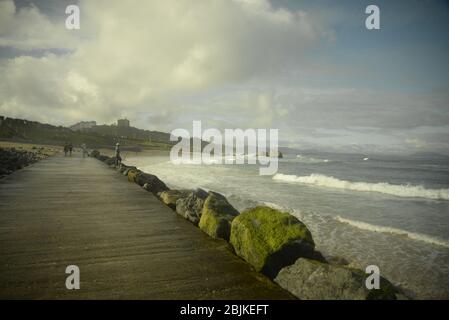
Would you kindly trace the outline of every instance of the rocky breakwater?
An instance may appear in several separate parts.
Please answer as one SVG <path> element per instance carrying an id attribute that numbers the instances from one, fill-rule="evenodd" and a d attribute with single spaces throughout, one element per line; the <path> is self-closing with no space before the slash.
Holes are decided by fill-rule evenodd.
<path id="1" fill-rule="evenodd" d="M 42 159 L 48 157 L 48 154 L 44 152 L 43 148 L 34 147 L 31 151 L 22 150 L 14 148 L 0 148 L 0 178 L 9 174 L 17 170 L 21 169 Z"/>
<path id="2" fill-rule="evenodd" d="M 280 286 L 300 299 L 395 299 L 406 298 L 397 288 L 386 279 L 381 276 L 379 289 L 367 289 L 365 281 L 370 275 L 359 269 L 351 268 L 339 262 L 345 259 L 332 259 L 326 260 L 321 253 L 315 250 L 315 244 L 311 233 L 305 224 L 289 213 L 280 211 L 266 206 L 260 206 L 248 209 L 240 213 L 230 204 L 224 196 L 216 192 L 199 189 L 193 190 L 171 190 L 159 179 L 154 175 L 142 172 L 136 168 L 122 164 L 118 166 L 111 164 L 110 158 L 94 153 L 95 157 L 105 162 L 127 177 L 130 182 L 136 183 L 155 195 L 165 204 L 174 210 L 177 214 L 191 222 L 201 230 L 213 238 L 228 242 L 232 251 L 248 263 L 257 271 L 262 273 Z"/>

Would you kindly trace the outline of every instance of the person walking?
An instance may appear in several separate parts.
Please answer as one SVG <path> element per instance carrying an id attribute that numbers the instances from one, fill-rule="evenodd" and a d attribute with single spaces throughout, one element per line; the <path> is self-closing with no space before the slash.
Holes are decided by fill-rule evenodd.
<path id="1" fill-rule="evenodd" d="M 68 148 L 70 157 L 72 155 L 73 147 L 72 143 L 69 143 Z"/>
<path id="2" fill-rule="evenodd" d="M 85 159 L 85 157 L 87 153 L 87 147 L 85 143 L 84 142 L 81 146 L 83 159 L 84 157 Z"/>
<path id="3" fill-rule="evenodd" d="M 64 155 L 67 156 L 68 150 L 69 152 L 68 143 L 66 142 L 65 141 L 63 149 L 64 151 Z"/>
<path id="4" fill-rule="evenodd" d="M 120 163 L 121 164 L 122 159 L 121 156 L 120 144 L 117 141 L 115 149 L 115 158 L 116 158 L 115 164 L 117 167 Z"/>

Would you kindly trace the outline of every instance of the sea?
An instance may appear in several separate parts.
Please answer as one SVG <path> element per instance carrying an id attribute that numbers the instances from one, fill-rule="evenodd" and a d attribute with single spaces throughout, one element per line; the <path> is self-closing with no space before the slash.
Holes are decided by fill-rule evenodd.
<path id="1" fill-rule="evenodd" d="M 146 172 L 155 174 L 171 188 L 184 189 L 202 188 L 222 193 L 240 211 L 259 205 L 265 205 L 289 212 L 305 223 L 312 233 L 317 249 L 327 257 L 340 257 L 348 261 L 352 267 L 364 269 L 369 265 L 378 265 L 381 274 L 403 290 L 410 297 L 418 299 L 449 299 L 449 157 L 420 154 L 409 156 L 349 154 L 310 152 L 284 154 L 279 161 L 278 172 L 271 176 L 259 176 L 259 166 L 249 164 L 237 165 L 213 164 L 209 165 L 187 164 L 172 164 L 167 155 L 147 156 L 129 156 L 124 162 L 129 165 L 134 165 Z"/>

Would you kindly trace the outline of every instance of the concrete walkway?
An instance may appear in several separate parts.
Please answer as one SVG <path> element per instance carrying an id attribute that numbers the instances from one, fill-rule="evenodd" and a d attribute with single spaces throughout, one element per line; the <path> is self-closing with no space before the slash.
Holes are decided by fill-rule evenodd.
<path id="1" fill-rule="evenodd" d="M 250 269 L 248 265 L 231 253 L 224 242 L 211 239 L 193 225 L 178 216 L 153 196 L 138 186 L 128 182 L 126 178 L 95 159 L 78 157 L 66 158 L 57 156 L 37 163 L 0 180 L 0 299 L 7 299 L 180 299 L 291 299 L 290 295 Z M 80 268 L 81 290 L 67 290 L 65 286 L 65 268 L 73 264 Z"/>

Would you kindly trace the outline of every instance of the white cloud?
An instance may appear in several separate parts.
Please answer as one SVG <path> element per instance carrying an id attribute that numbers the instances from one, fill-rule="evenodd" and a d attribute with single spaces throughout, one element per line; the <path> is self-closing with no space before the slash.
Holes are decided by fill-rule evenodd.
<path id="1" fill-rule="evenodd" d="M 8 75 L 0 86 L 0 113 L 7 113 L 16 116 L 38 116 L 38 120 L 49 121 L 58 118 L 67 123 L 86 118 L 95 118 L 101 121 L 111 121 L 118 116 L 136 117 L 137 113 L 145 111 L 156 113 L 163 108 L 177 108 L 176 98 L 182 95 L 190 94 L 229 83 L 239 83 L 255 77 L 264 77 L 300 62 L 303 49 L 320 36 L 319 28 L 315 27 L 304 12 L 291 12 L 284 9 L 274 9 L 267 0 L 237 1 L 219 0 L 211 1 L 109 1 L 81 1 L 81 30 L 75 41 L 72 30 L 68 37 L 63 24 L 57 25 L 53 23 L 34 6 L 15 11 L 12 1 L 1 1 L 3 9 L 1 45 L 27 50 L 57 47 L 74 48 L 73 52 L 60 56 L 49 54 L 43 57 L 17 57 L 1 64 L 2 73 Z M 267 108 L 260 107 L 260 112 L 265 112 Z"/>
<path id="2" fill-rule="evenodd" d="M 360 72 L 359 67 L 307 57 L 307 50 L 316 43 L 335 39 L 335 35 L 315 13 L 274 8 L 268 0 L 128 1 L 116 0 L 80 1 L 81 15 L 81 31 L 65 30 L 65 13 L 61 9 L 61 16 L 49 17 L 33 6 L 17 9 L 11 0 L 0 0 L 0 46 L 22 50 L 15 58 L 0 60 L 0 114 L 66 125 L 81 120 L 113 121 L 124 116 L 141 126 L 168 131 L 179 126 L 189 127 L 193 119 L 203 120 L 209 127 L 279 127 L 281 140 L 299 141 L 303 144 L 343 144 L 354 138 L 359 144 L 368 143 L 386 144 L 390 142 L 414 146 L 405 139 L 423 139 L 431 147 L 429 133 L 406 136 L 391 131 L 396 128 L 404 130 L 421 125 L 440 126 L 448 124 L 447 93 L 423 94 L 380 93 L 373 90 L 325 84 L 332 74 L 345 75 Z M 441 146 L 447 144 L 440 133 L 431 133 Z M 65 54 L 52 54 L 50 49 L 68 49 Z M 32 55 L 33 50 L 44 50 L 40 57 Z M 323 80 L 324 85 L 312 81 L 318 78 Z M 373 132 L 360 132 L 368 128 Z"/>
<path id="3" fill-rule="evenodd" d="M 38 49 L 73 49 L 76 41 L 75 34 L 67 30 L 64 25 L 53 22 L 46 16 L 41 13 L 34 5 L 17 9 L 12 0 L 0 0 L 0 46 L 13 48 L 26 51 Z"/>

